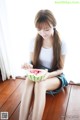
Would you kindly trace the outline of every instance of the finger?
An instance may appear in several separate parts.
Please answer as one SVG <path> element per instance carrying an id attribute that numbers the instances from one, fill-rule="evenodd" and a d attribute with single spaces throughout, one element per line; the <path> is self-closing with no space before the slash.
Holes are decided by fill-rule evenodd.
<path id="1" fill-rule="evenodd" d="M 31 63 L 30 67 L 33 68 L 33 65 Z"/>
<path id="2" fill-rule="evenodd" d="M 25 66 L 21 66 L 22 69 L 25 69 Z"/>
<path id="3" fill-rule="evenodd" d="M 33 65 L 31 64 L 29 64 L 29 68 L 33 68 Z"/>

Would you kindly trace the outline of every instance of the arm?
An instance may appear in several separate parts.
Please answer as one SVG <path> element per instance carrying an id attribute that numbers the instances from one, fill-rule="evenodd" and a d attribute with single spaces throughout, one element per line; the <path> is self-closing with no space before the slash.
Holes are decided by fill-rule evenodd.
<path id="1" fill-rule="evenodd" d="M 63 74 L 63 69 L 59 69 L 55 71 L 49 73 L 50 75 L 50 77 L 54 77 L 60 75 L 62 72 Z M 63 65 L 64 68 L 65 55 L 62 55 Z"/>
<path id="2" fill-rule="evenodd" d="M 24 63 L 22 66 L 22 68 L 26 70 L 27 69 L 33 68 L 33 65 L 30 63 Z M 30 61 L 34 60 L 33 59 L 33 53 L 31 51 L 30 56 Z"/>
<path id="3" fill-rule="evenodd" d="M 63 69 L 59 69 L 61 70 L 57 70 L 49 73 L 49 76 L 50 78 L 53 77 L 60 75 L 62 72 L 63 74 Z"/>
<path id="4" fill-rule="evenodd" d="M 57 70 L 52 72 L 48 72 L 45 77 L 44 79 L 46 79 L 60 75 L 62 72 L 63 74 L 63 69 L 59 69 Z M 63 63 L 63 67 L 64 67 L 65 55 L 62 55 Z"/>

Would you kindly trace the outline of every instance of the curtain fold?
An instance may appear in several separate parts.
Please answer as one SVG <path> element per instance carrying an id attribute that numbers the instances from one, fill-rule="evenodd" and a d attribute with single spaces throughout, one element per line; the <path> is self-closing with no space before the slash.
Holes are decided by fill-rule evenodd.
<path id="1" fill-rule="evenodd" d="M 5 80 L 7 80 L 5 79 L 10 77 L 10 70 L 8 58 L 7 53 L 5 42 L 3 32 L 1 28 L 2 28 L 1 24 L 1 20 L 0 23 L 0 66 L 2 77 L 3 82 Z"/>
<path id="2" fill-rule="evenodd" d="M 7 18 L 6 20 L 6 14 L 5 10 L 4 1 L 0 1 L 0 66 L 2 77 L 3 82 L 5 80 L 8 78 L 10 78 L 10 70 L 8 58 L 7 50 L 6 46 L 6 42 L 4 41 L 7 41 L 8 37 L 7 38 L 8 33 L 7 28 L 7 20 L 6 22 Z"/>

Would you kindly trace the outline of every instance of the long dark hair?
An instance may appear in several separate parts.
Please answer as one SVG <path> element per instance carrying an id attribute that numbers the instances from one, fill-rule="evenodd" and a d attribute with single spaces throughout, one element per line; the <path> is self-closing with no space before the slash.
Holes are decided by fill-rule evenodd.
<path id="1" fill-rule="evenodd" d="M 53 40 L 54 40 L 53 45 L 53 53 L 54 57 L 52 63 L 52 68 L 50 69 L 55 70 L 63 68 L 63 64 L 61 56 L 61 42 L 58 32 L 55 27 L 56 27 L 56 20 L 54 16 L 50 10 L 40 10 L 37 14 L 35 18 L 35 26 L 36 28 L 40 28 L 44 23 L 46 23 L 50 26 L 51 23 L 53 26 L 54 31 Z M 40 51 L 43 43 L 43 39 L 38 33 L 35 39 L 37 40 L 35 40 L 35 44 L 34 53 L 33 60 L 32 63 L 33 61 L 33 66 L 36 67 L 39 65 L 39 57 Z"/>

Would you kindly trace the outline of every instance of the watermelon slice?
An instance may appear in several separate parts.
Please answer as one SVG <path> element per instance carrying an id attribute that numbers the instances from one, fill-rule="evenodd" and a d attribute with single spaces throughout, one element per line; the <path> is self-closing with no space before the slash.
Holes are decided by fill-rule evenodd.
<path id="1" fill-rule="evenodd" d="M 29 69 L 28 72 L 28 79 L 29 79 L 36 82 L 37 81 L 42 80 L 45 76 L 47 72 L 47 70 L 39 69 Z"/>

